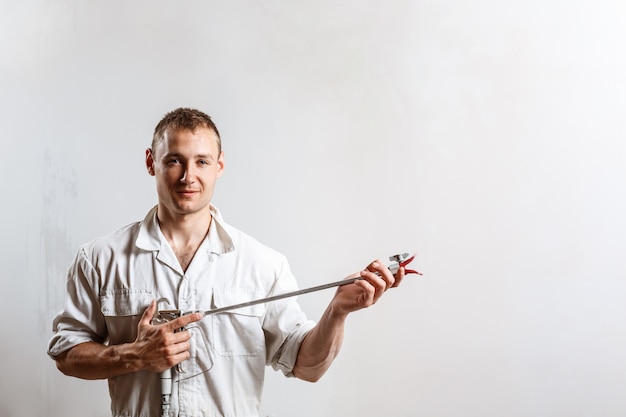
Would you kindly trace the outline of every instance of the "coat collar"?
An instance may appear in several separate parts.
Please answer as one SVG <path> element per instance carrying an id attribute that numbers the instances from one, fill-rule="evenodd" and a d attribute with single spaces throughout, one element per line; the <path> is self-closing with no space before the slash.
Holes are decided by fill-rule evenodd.
<path id="1" fill-rule="evenodd" d="M 224 221 L 219 210 L 211 204 L 210 208 L 213 219 L 209 231 L 205 240 L 208 240 L 207 245 L 201 245 L 206 247 L 209 253 L 222 254 L 236 250 L 231 235 L 228 231 L 229 227 Z M 147 214 L 140 226 L 137 238 L 135 243 L 138 248 L 149 251 L 160 251 L 167 242 L 160 229 L 157 216 L 157 206 L 154 206 Z"/>

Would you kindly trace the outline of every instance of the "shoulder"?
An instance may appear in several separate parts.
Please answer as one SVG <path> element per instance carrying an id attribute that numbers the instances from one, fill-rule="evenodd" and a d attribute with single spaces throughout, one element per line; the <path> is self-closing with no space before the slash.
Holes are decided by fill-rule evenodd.
<path id="1" fill-rule="evenodd" d="M 270 262 L 279 263 L 286 262 L 286 257 L 281 253 L 267 245 L 261 242 L 256 238 L 236 227 L 226 222 L 223 218 L 220 211 L 213 205 L 212 210 L 213 218 L 217 224 L 217 234 L 220 240 L 224 245 L 225 251 L 234 250 L 242 254 L 250 255 L 250 257 L 259 260 L 265 259 Z"/>
<path id="2" fill-rule="evenodd" d="M 225 224 L 224 226 L 231 238 L 235 249 L 247 253 L 254 255 L 254 258 L 259 259 L 264 259 L 271 262 L 278 263 L 286 262 L 286 258 L 283 254 L 271 247 L 261 242 L 256 238 L 241 230 L 232 226 Z"/>
<path id="3" fill-rule="evenodd" d="M 215 248 L 217 253 L 224 255 L 224 260 L 233 267 L 240 268 L 240 276 L 276 277 L 290 274 L 290 269 L 287 259 L 283 254 L 269 246 L 261 242 L 256 238 L 236 227 L 224 221 L 218 209 L 214 208 L 214 219 L 217 227 L 213 229 L 214 233 L 211 237 L 215 241 L 221 242 Z"/>
<path id="4" fill-rule="evenodd" d="M 98 260 L 104 258 L 110 260 L 111 258 L 123 253 L 129 253 L 136 247 L 135 242 L 142 224 L 142 222 L 135 222 L 122 227 L 117 230 L 94 239 L 84 244 L 80 247 L 79 252 L 93 263 L 97 263 Z"/>
<path id="5" fill-rule="evenodd" d="M 142 221 L 136 221 L 105 235 L 99 237 L 83 245 L 81 249 L 86 254 L 91 254 L 95 255 L 104 254 L 109 254 L 114 255 L 118 253 L 125 253 L 129 254 L 134 251 L 144 249 L 150 251 L 160 246 L 158 234 L 156 230 L 156 205 L 146 215 Z"/>

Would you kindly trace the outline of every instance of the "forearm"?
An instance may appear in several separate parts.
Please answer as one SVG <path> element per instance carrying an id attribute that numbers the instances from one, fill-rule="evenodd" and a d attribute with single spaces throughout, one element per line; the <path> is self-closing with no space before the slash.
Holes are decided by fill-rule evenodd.
<path id="1" fill-rule="evenodd" d="M 347 313 L 338 313 L 334 310 L 331 304 L 324 313 L 318 323 L 306 336 L 301 345 L 293 371 L 293 374 L 300 379 L 311 382 L 315 382 L 319 380 L 328 369 L 340 351 L 343 339 L 345 323 L 347 317 Z"/>
<path id="2" fill-rule="evenodd" d="M 107 346 L 94 342 L 87 342 L 75 346 L 67 351 L 62 353 L 56 357 L 56 364 L 58 369 L 66 375 L 89 380 L 101 379 L 105 379 L 130 373 L 142 369 L 142 364 L 141 357 L 134 352 L 131 344 L 127 344 Z"/>

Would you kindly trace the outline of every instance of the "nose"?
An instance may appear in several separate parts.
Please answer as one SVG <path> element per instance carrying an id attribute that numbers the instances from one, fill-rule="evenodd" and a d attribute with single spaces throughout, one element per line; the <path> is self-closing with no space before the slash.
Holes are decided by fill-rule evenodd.
<path id="1" fill-rule="evenodd" d="M 185 163 L 184 168 L 180 182 L 184 184 L 193 184 L 195 179 L 195 173 L 193 169 L 193 165 L 191 164 L 186 164 Z"/>

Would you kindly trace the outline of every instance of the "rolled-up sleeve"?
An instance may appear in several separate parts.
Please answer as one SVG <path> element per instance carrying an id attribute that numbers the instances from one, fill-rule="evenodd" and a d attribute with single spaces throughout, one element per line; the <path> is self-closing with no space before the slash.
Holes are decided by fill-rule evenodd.
<path id="1" fill-rule="evenodd" d="M 302 342 L 311 329 L 315 326 L 315 322 L 308 320 L 297 325 L 285 340 L 275 356 L 275 360 L 272 364 L 273 369 L 282 371 L 285 376 L 293 377 L 293 369 L 295 365 L 300 347 Z"/>
<path id="2" fill-rule="evenodd" d="M 48 355 L 54 359 L 58 355 L 79 344 L 92 341 L 103 343 L 107 338 L 106 324 L 100 308 L 99 295 L 94 285 L 98 280 L 98 275 L 89 259 L 89 246 L 82 246 L 78 252 L 74 261 L 69 269 L 66 284 L 66 292 L 63 310 L 59 312 L 53 321 L 53 335 L 49 342 L 48 349 Z"/>

